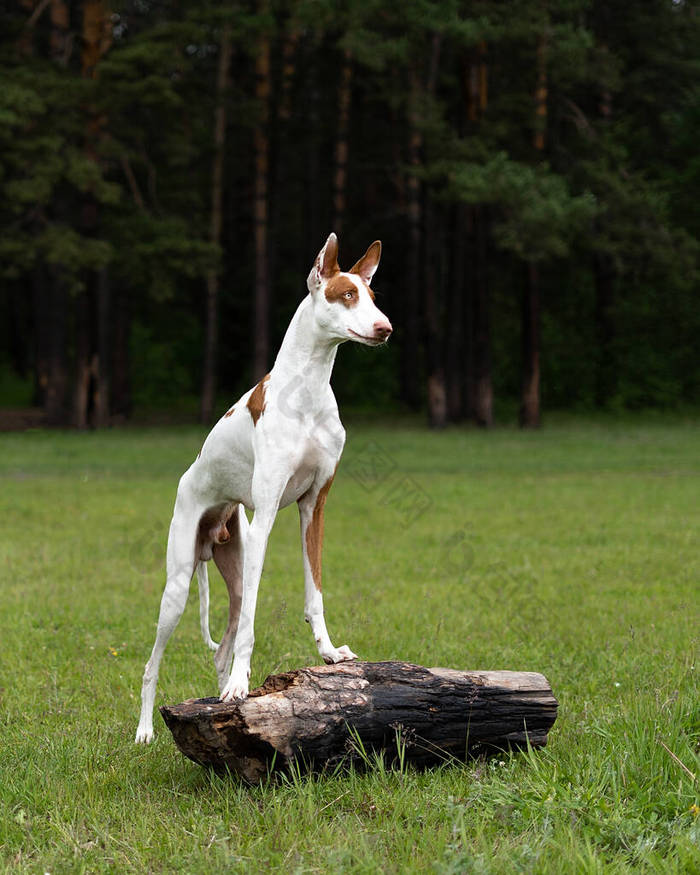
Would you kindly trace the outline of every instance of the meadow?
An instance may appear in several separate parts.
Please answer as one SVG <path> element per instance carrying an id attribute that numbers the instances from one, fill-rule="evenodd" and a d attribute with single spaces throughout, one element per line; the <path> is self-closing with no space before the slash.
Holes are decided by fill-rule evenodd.
<path id="1" fill-rule="evenodd" d="M 0 435 L 0 868 L 14 872 L 436 872 L 700 872 L 700 709 L 698 652 L 700 587 L 700 424 L 696 418 L 638 418 L 618 419 L 551 418 L 540 432 L 452 430 L 432 434 L 412 423 L 349 423 L 347 448 L 327 504 L 324 591 L 330 636 L 369 660 L 400 659 L 431 666 L 540 671 L 546 675 L 561 706 L 546 749 L 420 771 L 389 771 L 379 763 L 369 770 L 271 781 L 254 788 L 209 773 L 180 756 L 158 714 L 153 744 L 134 746 L 142 670 L 152 645 L 162 585 L 165 542 L 178 478 L 198 451 L 205 432 L 193 427 L 127 429 L 95 433 L 33 431 Z M 318 662 L 314 643 L 304 620 L 297 510 L 280 513 L 272 534 L 259 596 L 251 686 L 275 672 Z M 156 705 L 217 692 L 211 656 L 200 640 L 195 586 L 187 610 L 165 654 Z M 222 633 L 227 607 L 224 585 L 212 569 L 212 630 L 215 638 Z"/>

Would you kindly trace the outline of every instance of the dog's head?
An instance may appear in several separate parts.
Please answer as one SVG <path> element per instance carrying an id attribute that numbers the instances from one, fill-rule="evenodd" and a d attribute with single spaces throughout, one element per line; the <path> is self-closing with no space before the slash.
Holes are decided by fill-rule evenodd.
<path id="1" fill-rule="evenodd" d="M 370 284 L 381 257 L 381 241 L 373 242 L 359 261 L 347 272 L 341 271 L 338 262 L 338 240 L 335 234 L 331 233 L 316 259 L 307 279 L 307 285 L 312 297 L 315 317 L 319 325 L 330 337 L 341 341 L 350 340 L 371 346 L 384 344 L 392 332 L 391 324 L 385 315 L 376 306 Z"/>

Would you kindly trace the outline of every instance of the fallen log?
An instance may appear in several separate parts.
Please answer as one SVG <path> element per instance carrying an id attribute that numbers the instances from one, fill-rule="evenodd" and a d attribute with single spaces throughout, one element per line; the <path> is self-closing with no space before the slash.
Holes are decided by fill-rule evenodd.
<path id="1" fill-rule="evenodd" d="M 427 668 L 403 662 L 350 662 L 306 668 L 271 676 L 243 702 L 225 703 L 216 698 L 195 699 L 159 709 L 179 749 L 194 762 L 220 770 L 229 770 L 254 783 L 272 771 L 288 769 L 291 763 L 316 770 L 335 766 L 344 761 L 360 763 L 379 750 L 391 761 L 398 760 L 424 766 L 496 750 L 544 746 L 559 706 L 545 677 L 540 673 L 503 671 L 462 671 L 440 668 Z"/>

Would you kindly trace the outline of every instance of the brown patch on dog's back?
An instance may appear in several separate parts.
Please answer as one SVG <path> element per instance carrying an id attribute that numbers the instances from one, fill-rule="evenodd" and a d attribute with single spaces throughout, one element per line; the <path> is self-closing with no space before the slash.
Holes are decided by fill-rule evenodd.
<path id="1" fill-rule="evenodd" d="M 235 410 L 235 406 L 233 406 L 224 414 L 224 418 L 230 417 L 233 413 Z"/>
<path id="2" fill-rule="evenodd" d="M 258 421 L 265 409 L 265 391 L 267 382 L 271 374 L 268 373 L 254 388 L 250 395 L 246 405 L 250 413 L 255 427 Z"/>

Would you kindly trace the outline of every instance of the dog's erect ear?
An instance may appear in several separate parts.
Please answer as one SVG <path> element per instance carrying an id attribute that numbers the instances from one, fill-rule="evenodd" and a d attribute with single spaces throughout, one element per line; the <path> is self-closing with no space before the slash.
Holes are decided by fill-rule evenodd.
<path id="1" fill-rule="evenodd" d="M 337 258 L 338 254 L 338 240 L 335 233 L 331 233 L 316 259 L 307 279 L 307 285 L 312 294 L 318 287 L 340 271 Z"/>
<path id="2" fill-rule="evenodd" d="M 358 275 L 369 285 L 380 261 L 382 245 L 378 239 L 371 244 L 361 259 L 348 271 Z"/>

